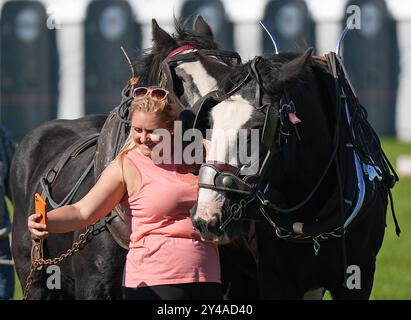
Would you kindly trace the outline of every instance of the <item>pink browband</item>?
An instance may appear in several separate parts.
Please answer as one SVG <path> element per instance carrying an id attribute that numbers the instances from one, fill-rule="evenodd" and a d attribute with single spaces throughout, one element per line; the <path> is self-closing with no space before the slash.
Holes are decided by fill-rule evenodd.
<path id="1" fill-rule="evenodd" d="M 168 54 L 166 58 L 169 58 L 182 52 L 187 50 L 191 50 L 195 48 L 194 47 L 190 45 L 185 45 L 180 47 L 179 47 L 175 49 L 171 52 Z"/>

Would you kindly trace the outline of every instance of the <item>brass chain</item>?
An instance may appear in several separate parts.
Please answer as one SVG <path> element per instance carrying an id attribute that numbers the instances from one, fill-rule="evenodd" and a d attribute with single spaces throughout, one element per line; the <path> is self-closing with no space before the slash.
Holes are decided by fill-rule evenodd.
<path id="1" fill-rule="evenodd" d="M 86 232 L 82 233 L 79 237 L 78 241 L 74 242 L 71 248 L 56 258 L 43 260 L 45 259 L 35 259 L 31 264 L 29 274 L 27 278 L 25 287 L 24 291 L 23 300 L 27 300 L 29 292 L 33 279 L 33 275 L 37 268 L 44 266 L 56 265 L 62 263 L 66 259 L 84 248 L 87 243 L 92 240 L 92 238 L 103 232 L 108 230 L 107 225 L 114 219 L 112 219 L 107 222 L 101 227 L 97 229 L 94 228 L 94 225 L 88 226 Z M 40 246 L 39 242 L 36 246 Z"/>
<path id="2" fill-rule="evenodd" d="M 34 263 L 33 262 L 30 266 L 30 271 L 26 281 L 26 283 L 24 291 L 23 300 L 28 300 L 28 295 L 33 279 L 33 272 L 35 271 L 36 267 Z"/>

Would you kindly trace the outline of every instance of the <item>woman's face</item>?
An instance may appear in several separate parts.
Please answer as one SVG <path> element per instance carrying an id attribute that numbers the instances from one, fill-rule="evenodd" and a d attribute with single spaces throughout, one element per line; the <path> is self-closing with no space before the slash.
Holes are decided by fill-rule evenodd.
<path id="1" fill-rule="evenodd" d="M 131 120 L 132 129 L 132 135 L 133 139 L 136 144 L 138 149 L 146 156 L 151 156 L 151 152 L 155 145 L 161 142 L 161 136 L 153 134 L 154 130 L 166 127 L 166 124 L 161 120 L 159 116 L 153 113 L 140 111 L 137 111 L 133 113 Z"/>

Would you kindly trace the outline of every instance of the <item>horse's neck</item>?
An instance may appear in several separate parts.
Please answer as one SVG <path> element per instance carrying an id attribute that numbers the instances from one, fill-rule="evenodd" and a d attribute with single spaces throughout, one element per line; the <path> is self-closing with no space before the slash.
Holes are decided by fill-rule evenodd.
<path id="1" fill-rule="evenodd" d="M 287 137 L 287 144 L 283 146 L 283 154 L 280 158 L 282 163 L 276 166 L 278 173 L 282 178 L 277 180 L 273 176 L 277 190 L 281 190 L 288 201 L 294 201 L 297 203 L 310 194 L 316 184 L 326 169 L 332 155 L 333 148 L 332 144 L 333 138 L 333 134 L 330 130 L 329 118 L 325 113 L 326 108 L 333 104 L 324 102 L 314 103 L 314 101 L 322 101 L 319 96 L 314 99 L 300 99 L 311 103 L 297 104 L 301 106 L 297 110 L 297 114 L 302 119 L 302 123 L 295 125 L 296 129 L 291 125 L 289 129 L 290 136 Z M 326 195 L 334 189 L 330 184 L 334 173 L 334 169 L 332 165 L 328 170 L 328 174 L 320 185 L 321 192 L 316 192 L 314 198 L 318 200 L 317 195 L 320 194 Z M 311 92 L 315 92 L 315 88 L 311 88 Z"/>

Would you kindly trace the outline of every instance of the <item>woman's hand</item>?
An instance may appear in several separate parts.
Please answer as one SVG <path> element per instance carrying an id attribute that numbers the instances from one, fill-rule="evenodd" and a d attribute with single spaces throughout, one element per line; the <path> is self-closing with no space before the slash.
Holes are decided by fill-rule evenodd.
<path id="1" fill-rule="evenodd" d="M 47 230 L 47 225 L 43 224 L 37 222 L 41 220 L 41 214 L 33 214 L 28 217 L 28 228 L 31 234 L 32 238 L 43 239 L 47 237 L 49 233 Z"/>

